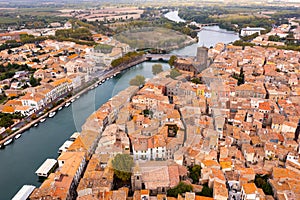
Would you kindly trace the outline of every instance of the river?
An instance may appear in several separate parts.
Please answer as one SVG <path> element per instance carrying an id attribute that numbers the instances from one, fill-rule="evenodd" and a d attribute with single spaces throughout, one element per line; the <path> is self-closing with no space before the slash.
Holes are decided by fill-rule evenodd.
<path id="1" fill-rule="evenodd" d="M 57 150 L 75 131 L 81 131 L 81 126 L 89 115 L 100 107 L 104 103 L 120 91 L 128 87 L 129 80 L 137 75 L 142 75 L 148 78 L 153 77 L 151 66 L 154 64 L 150 62 L 144 62 L 126 71 L 107 81 L 103 84 L 95 89 L 88 92 L 83 95 L 70 106 L 58 112 L 54 118 L 47 118 L 46 122 L 40 123 L 38 127 L 33 127 L 22 134 L 22 137 L 0 151 L 0 200 L 10 200 L 18 190 L 25 184 L 31 184 L 37 186 L 41 184 L 34 172 L 48 158 L 58 158 Z M 203 45 L 209 47 L 219 42 L 227 43 L 236 40 L 238 36 L 217 27 L 207 27 L 213 30 L 221 30 L 223 33 L 204 30 L 198 33 L 200 39 L 198 43 L 186 47 L 179 50 L 172 51 L 174 54 L 196 56 L 197 47 Z M 164 70 L 169 69 L 168 64 L 162 63 Z"/>

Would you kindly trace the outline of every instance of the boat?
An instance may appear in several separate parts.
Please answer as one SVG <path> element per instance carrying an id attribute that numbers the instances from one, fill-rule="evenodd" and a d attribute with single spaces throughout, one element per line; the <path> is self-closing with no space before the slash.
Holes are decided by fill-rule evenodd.
<path id="1" fill-rule="evenodd" d="M 76 100 L 74 99 L 72 99 L 71 102 L 72 103 Z"/>
<path id="2" fill-rule="evenodd" d="M 49 115 L 50 118 L 54 117 L 56 113 L 57 112 L 50 112 Z"/>
<path id="3" fill-rule="evenodd" d="M 109 77 L 112 78 L 113 78 L 113 76 Z"/>
<path id="4" fill-rule="evenodd" d="M 67 107 L 72 103 L 69 102 L 68 101 L 65 105 L 65 107 Z"/>
<path id="5" fill-rule="evenodd" d="M 43 118 L 39 121 L 42 122 L 43 122 L 47 119 L 45 118 Z"/>
<path id="6" fill-rule="evenodd" d="M 62 106 L 58 108 L 59 111 L 62 110 L 63 107 Z"/>
<path id="7" fill-rule="evenodd" d="M 109 76 L 108 78 L 105 79 L 108 80 L 109 80 Z"/>
<path id="8" fill-rule="evenodd" d="M 34 127 L 36 127 L 40 124 L 36 123 L 35 122 Z"/>
<path id="9" fill-rule="evenodd" d="M 80 95 L 79 95 L 75 98 L 79 99 L 80 97 Z"/>
<path id="10" fill-rule="evenodd" d="M 105 79 L 104 79 L 100 82 L 104 83 L 105 81 Z"/>
<path id="11" fill-rule="evenodd" d="M 12 141 L 14 140 L 11 139 L 7 140 L 5 143 L 4 141 L 4 146 L 9 145 L 11 142 L 12 144 Z"/>
<path id="12" fill-rule="evenodd" d="M 94 87 L 98 87 L 98 84 L 95 84 Z"/>
<path id="13" fill-rule="evenodd" d="M 17 134 L 14 138 L 17 139 L 21 137 L 21 134 Z"/>

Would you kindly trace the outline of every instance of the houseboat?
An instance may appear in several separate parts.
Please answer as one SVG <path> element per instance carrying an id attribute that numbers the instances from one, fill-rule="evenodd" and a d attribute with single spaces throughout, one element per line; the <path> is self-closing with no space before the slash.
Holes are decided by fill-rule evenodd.
<path id="1" fill-rule="evenodd" d="M 35 173 L 41 178 L 47 178 L 50 173 L 54 171 L 57 166 L 57 160 L 53 159 L 47 159 L 36 171 Z"/>
<path id="2" fill-rule="evenodd" d="M 12 199 L 13 200 L 21 200 L 28 199 L 30 195 L 34 190 L 37 187 L 30 185 L 24 185 L 17 193 Z"/>

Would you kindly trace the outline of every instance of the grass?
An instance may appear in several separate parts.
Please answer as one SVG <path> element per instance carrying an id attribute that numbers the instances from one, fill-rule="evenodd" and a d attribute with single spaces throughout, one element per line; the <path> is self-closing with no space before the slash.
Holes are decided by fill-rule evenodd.
<path id="1" fill-rule="evenodd" d="M 248 20 L 254 19 L 254 16 L 253 15 L 249 15 L 233 14 L 225 14 L 227 15 L 222 15 L 217 17 L 213 16 L 215 17 L 212 17 L 218 21 L 229 22 L 236 22 Z"/>
<path id="2" fill-rule="evenodd" d="M 128 44 L 133 48 L 154 48 L 167 49 L 170 47 L 177 46 L 181 44 L 185 41 L 187 40 L 187 36 L 181 33 L 164 28 L 152 27 L 145 27 L 143 28 L 138 28 L 129 30 L 116 35 L 115 38 L 120 41 Z"/>

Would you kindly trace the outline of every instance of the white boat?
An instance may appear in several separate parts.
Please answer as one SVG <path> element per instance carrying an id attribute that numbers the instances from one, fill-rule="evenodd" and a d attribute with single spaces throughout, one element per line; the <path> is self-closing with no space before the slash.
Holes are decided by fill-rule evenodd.
<path id="1" fill-rule="evenodd" d="M 97 87 L 98 85 L 99 84 L 95 84 L 94 87 Z"/>
<path id="2" fill-rule="evenodd" d="M 100 82 L 104 83 L 105 81 L 105 79 L 104 79 Z"/>
<path id="3" fill-rule="evenodd" d="M 43 118 L 39 121 L 42 122 L 43 122 L 47 119 L 45 118 Z"/>
<path id="4" fill-rule="evenodd" d="M 109 78 L 106 78 L 106 80 L 109 80 Z"/>
<path id="5" fill-rule="evenodd" d="M 35 122 L 34 127 L 37 127 L 38 125 L 38 123 L 36 123 Z"/>
<path id="6" fill-rule="evenodd" d="M 109 77 L 112 78 L 113 78 L 113 76 Z"/>
<path id="7" fill-rule="evenodd" d="M 62 110 L 63 107 L 59 107 L 58 109 L 59 111 Z"/>
<path id="8" fill-rule="evenodd" d="M 11 139 L 7 140 L 5 143 L 4 141 L 4 146 L 9 145 L 11 142 L 12 144 L 12 141 L 14 140 Z"/>
<path id="9" fill-rule="evenodd" d="M 65 107 L 67 107 L 72 103 L 69 102 L 68 101 L 65 105 Z"/>
<path id="10" fill-rule="evenodd" d="M 21 137 L 21 134 L 17 134 L 15 137 L 15 139 L 17 139 Z"/>
<path id="11" fill-rule="evenodd" d="M 80 97 L 80 95 L 79 95 L 75 98 L 79 99 Z"/>
<path id="12" fill-rule="evenodd" d="M 75 100 L 76 99 L 72 99 L 71 102 L 73 103 Z"/>
<path id="13" fill-rule="evenodd" d="M 57 112 L 50 112 L 49 115 L 50 118 L 54 117 L 56 113 Z"/>

